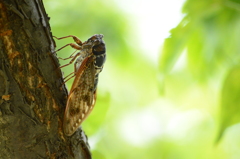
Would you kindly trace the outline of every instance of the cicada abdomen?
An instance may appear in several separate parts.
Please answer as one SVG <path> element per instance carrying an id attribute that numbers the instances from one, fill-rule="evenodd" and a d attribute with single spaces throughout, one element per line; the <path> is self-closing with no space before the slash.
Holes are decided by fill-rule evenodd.
<path id="1" fill-rule="evenodd" d="M 74 74 L 75 78 L 68 96 L 63 122 L 63 130 L 66 135 L 71 136 L 78 128 L 84 120 L 85 120 L 92 110 L 95 104 L 96 100 L 96 92 L 99 74 L 102 70 L 106 57 L 106 53 L 105 44 L 102 39 L 104 35 L 96 34 L 83 43 L 78 39 L 74 36 L 66 36 L 69 37 L 73 37 L 78 46 L 75 44 L 68 44 L 75 48 L 79 50 L 79 51 L 73 58 L 70 63 L 77 58 L 75 64 L 75 68 Z M 60 39 L 62 38 L 57 38 Z"/>

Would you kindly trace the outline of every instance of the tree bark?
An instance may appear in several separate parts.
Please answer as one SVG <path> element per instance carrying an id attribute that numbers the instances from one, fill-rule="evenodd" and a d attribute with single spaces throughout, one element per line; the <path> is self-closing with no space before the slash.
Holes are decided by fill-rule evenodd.
<path id="1" fill-rule="evenodd" d="M 58 59 L 54 53 L 55 45 L 50 28 L 47 15 L 41 0 L 0 0 L 0 148 L 0 158 L 6 159 L 47 158 L 76 158 L 87 159 L 91 158 L 87 138 L 81 128 L 71 137 L 65 136 L 62 131 L 62 122 L 67 96 L 67 91 L 63 82 L 62 74 L 59 65 Z"/>

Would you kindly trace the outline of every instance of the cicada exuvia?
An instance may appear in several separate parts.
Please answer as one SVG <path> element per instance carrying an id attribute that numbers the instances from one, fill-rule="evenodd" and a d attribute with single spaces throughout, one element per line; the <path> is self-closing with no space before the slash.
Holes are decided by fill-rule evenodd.
<path id="1" fill-rule="evenodd" d="M 96 34 L 89 38 L 86 42 L 82 43 L 77 37 L 71 35 L 66 37 L 58 38 L 56 39 L 61 39 L 69 37 L 73 37 L 74 40 L 77 44 L 72 43 L 68 44 L 61 48 L 56 51 L 58 51 L 63 48 L 69 45 L 80 51 L 75 55 L 71 57 L 72 59 L 68 65 L 75 61 L 74 66 L 74 71 L 72 77 L 76 76 L 69 93 L 63 121 L 63 131 L 67 136 L 71 136 L 78 128 L 84 120 L 85 120 L 92 110 L 95 104 L 96 100 L 96 92 L 98 81 L 98 77 L 103 68 L 104 63 L 106 59 L 106 50 L 104 41 L 102 39 L 104 35 Z M 63 67 L 67 65 L 61 66 Z"/>

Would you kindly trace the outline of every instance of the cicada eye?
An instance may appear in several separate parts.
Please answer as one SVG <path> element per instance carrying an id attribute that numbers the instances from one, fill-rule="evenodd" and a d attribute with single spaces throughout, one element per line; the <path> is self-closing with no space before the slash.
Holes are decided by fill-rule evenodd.
<path id="1" fill-rule="evenodd" d="M 105 44 L 103 43 L 101 43 L 98 45 L 93 46 L 92 51 L 94 55 L 100 55 L 105 53 L 106 51 Z"/>

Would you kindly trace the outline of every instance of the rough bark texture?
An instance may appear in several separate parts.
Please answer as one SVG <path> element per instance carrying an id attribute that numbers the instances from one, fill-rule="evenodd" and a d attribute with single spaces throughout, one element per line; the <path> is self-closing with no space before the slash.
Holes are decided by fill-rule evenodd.
<path id="1" fill-rule="evenodd" d="M 54 53 L 55 46 L 50 29 L 47 16 L 41 0 L 0 0 L 0 158 L 7 159 L 11 159 L 15 158 L 19 159 L 54 158 L 78 158 L 87 159 L 91 157 L 87 142 L 87 138 L 80 128 L 72 137 L 66 137 L 62 132 L 62 122 L 67 96 L 67 92 L 63 84 L 62 74 L 59 68 L 59 63 Z"/>

